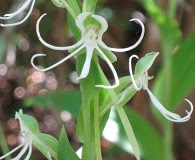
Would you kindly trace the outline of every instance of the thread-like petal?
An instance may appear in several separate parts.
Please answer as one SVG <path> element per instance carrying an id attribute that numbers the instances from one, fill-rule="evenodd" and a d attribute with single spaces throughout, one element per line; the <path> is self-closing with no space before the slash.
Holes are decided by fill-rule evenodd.
<path id="1" fill-rule="evenodd" d="M 29 146 L 29 151 L 25 159 L 23 160 L 29 160 L 32 153 L 32 141 L 30 141 Z"/>
<path id="2" fill-rule="evenodd" d="M 143 23 L 138 19 L 133 19 L 129 21 L 136 21 L 141 25 L 142 31 L 140 37 L 137 42 L 133 45 L 129 47 L 125 48 L 113 48 L 106 46 L 101 40 L 100 43 L 98 44 L 101 44 L 99 45 L 106 49 L 111 51 L 118 52 L 124 52 L 129 51 L 137 47 L 141 42 L 143 38 L 145 33 L 145 29 Z"/>
<path id="3" fill-rule="evenodd" d="M 20 159 L 24 154 L 28 148 L 29 144 L 30 143 L 26 143 L 23 148 L 20 152 L 15 158 L 11 159 L 12 160 L 20 160 Z"/>
<path id="4" fill-rule="evenodd" d="M 108 89 L 111 89 L 117 87 L 119 84 L 119 79 L 116 71 L 109 59 L 107 58 L 101 49 L 97 46 L 96 48 L 101 55 L 101 58 L 102 56 L 105 61 L 106 61 L 112 72 L 115 80 L 115 84 L 112 86 L 98 85 L 95 86 L 97 87 Z"/>
<path id="5" fill-rule="evenodd" d="M 23 23 L 23 22 L 27 20 L 32 12 L 35 2 L 35 0 L 32 0 L 32 3 L 29 11 L 27 15 L 20 21 L 15 23 L 7 24 L 1 24 L 2 27 L 6 27 L 19 25 Z"/>
<path id="6" fill-rule="evenodd" d="M 38 20 L 36 26 L 36 30 L 39 41 L 40 40 L 42 44 L 49 48 L 56 50 L 66 50 L 73 49 L 78 47 L 84 42 L 83 39 L 82 39 L 73 45 L 69 46 L 62 47 L 56 46 L 54 46 L 48 43 L 43 40 L 40 34 L 39 28 L 40 22 L 42 19 L 46 14 L 46 13 L 42 15 Z"/>
<path id="7" fill-rule="evenodd" d="M 15 148 L 11 150 L 11 151 L 0 157 L 0 160 L 5 158 L 6 157 L 10 155 L 19 149 L 23 146 L 24 146 L 24 142 L 23 144 L 21 144 Z"/>
<path id="8" fill-rule="evenodd" d="M 81 50 L 84 48 L 84 45 L 81 46 L 75 51 L 58 62 L 49 67 L 42 69 L 37 67 L 34 63 L 35 62 L 33 62 L 36 57 L 45 56 L 47 55 L 44 54 L 35 54 L 31 59 L 31 65 L 36 69 L 40 71 L 47 71 L 59 65 L 64 62 L 68 59 L 75 55 Z"/>
<path id="9" fill-rule="evenodd" d="M 14 12 L 9 14 L 5 14 L 4 17 L 0 17 L 0 19 L 7 20 L 12 18 L 16 16 L 26 9 L 30 3 L 31 1 L 32 0 L 27 0 L 19 9 Z"/>
<path id="10" fill-rule="evenodd" d="M 137 86 L 132 72 L 132 66 L 131 62 L 133 58 L 135 58 L 139 59 L 140 58 L 136 55 L 132 55 L 129 59 L 129 70 L 131 79 L 134 86 L 137 91 L 141 90 L 142 86 L 142 85 L 139 87 Z"/>
<path id="11" fill-rule="evenodd" d="M 90 69 L 91 61 L 93 55 L 94 47 L 88 46 L 86 46 L 86 59 L 84 63 L 83 68 L 79 77 L 78 78 L 78 79 L 82 79 L 87 77 Z"/>
<path id="12" fill-rule="evenodd" d="M 161 112 L 164 117 L 171 121 L 176 122 L 183 122 L 188 121 L 191 115 L 193 110 L 193 106 L 191 102 L 189 100 L 185 99 L 190 105 L 191 110 L 189 111 L 191 112 L 186 111 L 187 113 L 187 115 L 185 117 L 181 118 L 181 116 L 177 114 L 171 112 L 165 109 L 163 106 L 152 93 L 148 88 L 149 87 L 144 86 L 144 90 L 145 88 L 146 90 L 147 91 L 154 106 Z"/>

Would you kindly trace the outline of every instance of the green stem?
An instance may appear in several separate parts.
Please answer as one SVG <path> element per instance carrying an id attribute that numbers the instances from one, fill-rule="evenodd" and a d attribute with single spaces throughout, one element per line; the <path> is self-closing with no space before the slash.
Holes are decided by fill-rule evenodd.
<path id="1" fill-rule="evenodd" d="M 164 98 L 164 102 L 165 106 L 169 107 L 170 105 L 171 99 L 171 86 L 172 72 L 171 74 L 172 68 L 172 55 L 171 53 L 173 48 L 170 45 L 164 38 L 162 41 L 162 49 L 164 54 L 163 64 L 164 70 L 166 74 L 165 81 L 165 93 L 166 93 Z M 171 122 L 167 121 L 163 123 L 163 133 L 164 143 L 165 159 L 168 160 L 173 160 L 172 145 L 173 140 L 172 137 L 172 127 Z M 170 0 L 169 5 L 169 10 L 168 14 L 170 17 L 174 17 L 175 13 L 175 0 Z"/>
<path id="2" fill-rule="evenodd" d="M 172 127 L 171 122 L 167 121 L 166 121 L 163 126 L 163 130 L 164 140 L 165 144 L 164 142 L 165 158 L 167 160 L 173 160 L 174 158 L 173 159 L 172 147 L 173 143 L 172 145 L 173 138 L 172 140 Z M 170 94 L 171 94 L 170 88 L 172 87 L 170 87 L 171 83 L 170 85 L 171 79 L 171 67 L 172 59 L 171 54 L 169 54 L 165 53 L 164 56 L 165 54 L 164 64 L 166 76 L 165 85 L 165 93 L 166 93 L 164 98 L 165 98 L 164 104 L 166 105 L 164 106 L 169 106 L 170 104 L 170 96 L 171 98 Z"/>
<path id="3" fill-rule="evenodd" d="M 0 131 L 1 129 L 0 134 L 0 145 L 2 149 L 2 153 L 5 154 L 9 152 L 9 148 L 8 148 L 6 140 L 5 135 L 3 131 L 1 123 L 0 124 Z M 8 156 L 4 159 L 9 160 L 12 158 L 9 156 Z"/>
<path id="4" fill-rule="evenodd" d="M 172 151 L 172 145 L 173 145 L 172 143 L 173 139 L 172 134 L 172 130 L 173 126 L 171 122 L 166 122 L 163 129 L 164 129 L 164 139 L 165 155 L 165 159 L 168 160 L 174 160 L 174 157 Z"/>
<path id="5" fill-rule="evenodd" d="M 83 105 L 82 106 L 83 119 L 84 133 L 84 142 L 82 156 L 82 160 L 92 160 L 93 158 L 90 153 L 90 151 L 91 151 L 93 147 L 92 146 L 92 142 L 91 127 L 90 108 L 90 103 L 88 103 L 90 102 L 86 103 Z"/>
<path id="6" fill-rule="evenodd" d="M 132 128 L 129 120 L 123 108 L 124 107 L 118 106 L 117 105 L 116 109 L 119 116 L 124 127 L 127 137 L 130 142 L 136 158 L 138 159 L 136 160 L 140 160 L 140 153 L 136 138 Z"/>
<path id="7" fill-rule="evenodd" d="M 104 107 L 102 111 L 100 111 L 99 117 L 102 118 L 103 116 L 104 115 L 108 112 L 113 105 L 113 102 L 111 102 L 105 107 Z M 118 97 L 117 96 L 117 98 L 118 98 Z"/>
<path id="8" fill-rule="evenodd" d="M 128 118 L 123 108 L 123 106 L 117 106 L 118 101 L 119 103 L 119 98 L 115 91 L 113 89 L 109 89 L 108 92 L 111 98 L 112 102 L 115 107 L 123 125 L 128 139 L 131 144 L 132 148 L 137 159 L 138 160 L 140 160 L 140 154 L 139 149 L 136 138 L 135 137 L 134 133 Z M 109 110 L 112 105 L 110 103 L 101 111 L 100 116 L 100 120 L 104 114 L 105 114 L 107 110 Z M 100 72 L 101 78 L 102 76 L 102 81 L 107 85 L 109 84 L 104 74 Z M 135 92 L 133 92 L 129 95 L 128 99 L 131 99 Z M 130 88 L 129 86 L 128 89 Z M 128 93 L 130 93 L 129 91 Z"/>
<path id="9" fill-rule="evenodd" d="M 102 160 L 101 148 L 100 139 L 100 133 L 99 124 L 100 126 L 99 121 L 100 121 L 99 116 L 99 92 L 96 92 L 94 96 L 94 126 L 95 136 L 94 134 L 95 138 L 95 146 L 96 156 L 96 160 Z"/>
<path id="10" fill-rule="evenodd" d="M 175 16 L 177 5 L 177 1 L 175 0 L 169 0 L 168 3 L 168 16 L 171 18 L 175 18 Z"/>

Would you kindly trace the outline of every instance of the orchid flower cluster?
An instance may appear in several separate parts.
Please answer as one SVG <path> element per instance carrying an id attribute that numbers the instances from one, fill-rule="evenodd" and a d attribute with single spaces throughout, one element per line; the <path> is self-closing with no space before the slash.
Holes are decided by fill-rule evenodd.
<path id="1" fill-rule="evenodd" d="M 140 156 L 136 139 L 130 124 L 126 120 L 126 114 L 121 109 L 132 97 L 136 92 L 142 89 L 146 90 L 153 104 L 162 114 L 168 120 L 175 122 L 184 122 L 190 119 L 193 109 L 192 103 L 188 99 L 184 99 L 190 104 L 190 111 L 186 111 L 187 115 L 183 117 L 167 110 L 157 99 L 148 88 L 148 81 L 154 77 L 148 75 L 148 71 L 151 67 L 159 53 L 153 53 L 147 54 L 137 62 L 135 69 L 135 73 L 133 74 L 131 62 L 134 57 L 138 59 L 138 55 L 132 55 L 129 59 L 129 68 L 130 74 L 129 79 L 129 83 L 120 88 L 120 92 L 116 92 L 115 89 L 121 86 L 119 77 L 112 63 L 117 60 L 113 52 L 126 52 L 132 50 L 140 44 L 144 36 L 145 30 L 143 23 L 138 19 L 131 19 L 130 22 L 137 22 L 141 27 L 141 33 L 139 38 L 134 45 L 124 48 L 115 48 L 109 47 L 103 42 L 102 37 L 108 27 L 106 19 L 101 16 L 94 14 L 93 8 L 97 2 L 89 2 L 88 0 L 84 0 L 83 5 L 82 12 L 76 8 L 80 5 L 75 5 L 76 1 L 68 0 L 51 0 L 58 7 L 66 8 L 72 17 L 75 23 L 77 28 L 81 33 L 81 38 L 74 45 L 61 47 L 59 46 L 55 46 L 46 42 L 41 36 L 40 31 L 40 22 L 46 14 L 43 14 L 38 20 L 36 26 L 36 32 L 41 43 L 50 49 L 62 51 L 68 51 L 71 53 L 58 62 L 46 68 L 37 67 L 34 62 L 34 59 L 46 55 L 41 53 L 34 55 L 31 59 L 32 66 L 36 69 L 44 72 L 54 68 L 69 59 L 75 56 L 78 60 L 81 54 L 85 54 L 84 63 L 80 66 L 81 72 L 78 78 L 79 80 L 88 81 L 89 75 L 94 71 L 90 68 L 95 61 L 98 71 L 97 76 L 102 76 L 100 79 L 105 79 L 103 80 L 98 80 L 94 79 L 89 81 L 93 81 L 105 84 L 95 84 L 96 92 L 90 90 L 95 86 L 88 86 L 92 83 L 86 83 L 88 87 L 84 86 L 81 82 L 81 88 L 86 87 L 82 92 L 86 95 L 89 95 L 83 101 L 80 115 L 83 119 L 78 122 L 79 128 L 79 138 L 83 144 L 83 151 L 82 160 L 90 160 L 94 158 L 93 152 L 89 153 L 89 149 L 95 148 L 92 146 L 94 145 L 98 148 L 95 149 L 96 159 L 101 160 L 100 144 L 97 141 L 100 137 L 99 133 L 100 127 L 99 117 L 102 118 L 109 112 L 111 107 L 115 106 L 120 116 L 120 117 L 128 136 L 136 157 L 139 160 Z M 33 117 L 23 114 L 21 110 L 20 112 L 16 112 L 16 117 L 19 121 L 21 130 L 21 134 L 24 139 L 20 145 L 6 154 L 0 157 L 2 159 L 8 156 L 17 150 L 23 148 L 20 152 L 14 159 L 16 160 L 21 158 L 28 149 L 28 152 L 25 160 L 29 160 L 32 153 L 32 146 L 33 146 L 40 150 L 47 159 L 59 159 L 58 151 L 60 147 L 58 141 L 51 136 L 44 134 L 39 131 L 37 122 Z M 26 0 L 24 4 L 16 11 L 10 14 L 6 14 L 2 17 L 0 19 L 4 20 L 8 20 L 16 17 L 30 6 L 29 12 L 27 14 L 21 21 L 9 24 L 1 24 L 2 27 L 16 26 L 27 20 L 31 13 L 35 4 L 35 0 Z M 103 74 L 99 75 L 99 73 L 102 73 L 98 63 L 98 59 L 93 61 L 94 57 L 99 57 L 106 62 L 112 72 L 115 82 L 113 85 L 109 85 L 107 80 Z M 99 94 L 107 89 L 108 98 L 109 102 L 107 102 L 107 95 L 103 103 L 99 102 L 99 96 L 94 96 L 98 89 Z M 97 106 L 96 107 L 94 115 L 91 115 L 92 104 L 99 105 L 103 108 L 103 112 L 97 110 Z M 92 128 L 95 128 L 96 134 L 90 133 L 92 132 Z M 94 124 L 92 124 L 91 120 L 93 116 L 97 117 L 93 120 Z M 92 138 L 94 140 L 94 144 L 91 141 Z M 75 159 L 80 159 L 74 155 Z M 90 136 L 95 135 L 95 138 Z M 91 8 L 88 6 L 92 4 Z M 94 125 L 93 127 L 89 126 Z"/>
<path id="2" fill-rule="evenodd" d="M 77 79 L 82 79 L 87 77 L 89 73 L 91 61 L 93 56 L 94 52 L 97 51 L 97 53 L 102 59 L 106 61 L 112 72 L 114 76 L 116 82 L 114 86 L 96 85 L 96 87 L 107 88 L 105 89 L 114 88 L 119 85 L 119 79 L 115 70 L 111 62 L 106 55 L 102 50 L 103 49 L 110 51 L 125 52 L 131 50 L 139 45 L 142 39 L 143 39 L 144 33 L 145 32 L 144 27 L 141 21 L 137 19 L 133 19 L 129 21 L 136 21 L 140 24 L 142 28 L 142 32 L 140 37 L 138 41 L 132 46 L 123 49 L 113 48 L 106 46 L 102 40 L 103 33 L 107 30 L 108 26 L 107 22 L 103 17 L 87 12 L 83 12 L 85 13 L 82 13 L 77 17 L 75 22 L 77 26 L 80 30 L 82 34 L 82 38 L 75 44 L 71 46 L 61 47 L 54 46 L 44 41 L 41 36 L 39 30 L 39 24 L 42 18 L 45 14 L 40 17 L 37 23 L 36 28 L 37 33 L 38 37 L 42 44 L 48 47 L 49 48 L 56 50 L 74 50 L 72 53 L 63 59 L 49 67 L 44 69 L 38 68 L 33 62 L 35 58 L 41 56 L 45 56 L 45 54 L 37 54 L 32 57 L 31 62 L 32 66 L 36 69 L 40 71 L 47 71 L 53 68 L 67 60 L 77 54 L 79 54 L 80 51 L 85 48 L 86 50 L 86 59 L 82 70 L 80 75 Z M 111 52 L 106 52 L 109 54 L 114 54 Z"/>

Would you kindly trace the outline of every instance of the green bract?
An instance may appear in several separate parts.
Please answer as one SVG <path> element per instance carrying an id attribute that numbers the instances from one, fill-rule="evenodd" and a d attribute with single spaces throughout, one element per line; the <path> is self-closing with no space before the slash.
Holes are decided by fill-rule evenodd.
<path id="1" fill-rule="evenodd" d="M 28 115 L 23 114 L 21 109 L 19 112 L 16 112 L 15 117 L 15 119 L 18 119 L 20 124 L 21 131 L 27 132 L 31 132 L 31 133 L 35 134 L 39 133 L 39 128 L 37 120 L 33 117 Z"/>
<path id="2" fill-rule="evenodd" d="M 135 69 L 135 73 L 134 75 L 135 77 L 141 75 L 149 69 L 150 69 L 150 68 L 154 62 L 154 61 L 159 54 L 159 52 L 151 52 L 153 53 L 149 53 L 147 54 L 136 63 Z"/>

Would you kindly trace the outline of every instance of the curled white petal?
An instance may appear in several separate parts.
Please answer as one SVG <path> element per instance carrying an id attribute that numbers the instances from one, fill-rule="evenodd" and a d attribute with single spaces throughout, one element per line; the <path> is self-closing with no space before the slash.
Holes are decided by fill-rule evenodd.
<path id="1" fill-rule="evenodd" d="M 27 0 L 19 9 L 14 12 L 9 14 L 5 14 L 4 17 L 0 17 L 0 19 L 7 20 L 12 18 L 16 16 L 26 9 L 30 3 L 31 1 L 32 0 Z"/>
<path id="2" fill-rule="evenodd" d="M 23 148 L 20 152 L 15 158 L 11 159 L 12 160 L 19 160 L 24 154 L 28 148 L 29 144 L 30 143 L 26 143 Z"/>
<path id="3" fill-rule="evenodd" d="M 176 122 L 184 122 L 189 120 L 191 115 L 193 111 L 193 104 L 187 99 L 185 99 L 190 105 L 191 110 L 189 111 L 191 112 L 187 111 L 186 110 L 187 115 L 186 116 L 181 118 L 181 116 L 177 114 L 171 112 L 165 109 L 163 106 L 156 98 L 148 88 L 149 87 L 144 86 L 144 87 L 148 93 L 152 102 L 157 109 L 161 112 L 164 117 L 171 121 Z"/>
<path id="4" fill-rule="evenodd" d="M 54 46 L 48 43 L 43 40 L 40 34 L 39 28 L 40 22 L 45 15 L 48 15 L 46 13 L 42 15 L 38 20 L 36 26 L 36 30 L 38 38 L 41 42 L 42 44 L 49 48 L 56 50 L 67 50 L 76 48 L 80 46 L 84 41 L 83 39 L 82 39 L 73 45 L 69 46 L 62 47 L 56 46 Z"/>
<path id="5" fill-rule="evenodd" d="M 5 158 L 6 157 L 10 155 L 19 149 L 23 146 L 24 146 L 24 142 L 23 144 L 21 144 L 9 152 L 4 155 L 0 157 L 0 160 Z"/>
<path id="6" fill-rule="evenodd" d="M 97 46 L 96 48 L 103 58 L 107 63 L 111 70 L 113 74 L 115 81 L 115 85 L 111 86 L 100 85 L 96 85 L 96 87 L 98 87 L 108 89 L 112 89 L 118 86 L 119 84 L 119 79 L 116 71 L 109 59 L 108 59 L 99 47 Z"/>
<path id="7" fill-rule="evenodd" d="M 79 77 L 78 78 L 78 79 L 82 79 L 87 77 L 90 69 L 91 60 L 93 55 L 94 47 L 86 46 L 86 60 L 85 60 L 83 68 Z"/>
<path id="8" fill-rule="evenodd" d="M 99 22 L 100 22 L 102 27 L 99 31 L 102 35 L 108 28 L 108 24 L 106 20 L 104 20 L 106 19 L 102 17 L 97 15 L 92 15 L 92 17 L 98 21 Z"/>
<path id="9" fill-rule="evenodd" d="M 77 26 L 81 31 L 82 33 L 86 31 L 85 30 L 84 22 L 87 17 L 93 13 L 85 12 L 83 13 L 82 13 L 79 15 L 77 17 L 75 21 L 75 22 Z"/>
<path id="10" fill-rule="evenodd" d="M 35 54 L 31 59 L 31 65 L 36 69 L 40 71 L 47 71 L 59 65 L 64 62 L 68 59 L 75 55 L 76 54 L 85 47 L 84 46 L 83 44 L 81 47 L 80 47 L 75 51 L 58 62 L 49 67 L 43 69 L 39 68 L 34 64 L 34 60 L 36 57 L 45 56 L 47 55 L 43 54 Z"/>
<path id="11" fill-rule="evenodd" d="M 25 159 L 23 160 L 29 160 L 32 153 L 32 141 L 30 141 L 29 146 L 29 150 L 27 155 Z"/>
<path id="12" fill-rule="evenodd" d="M 125 48 L 112 48 L 107 46 L 101 41 L 100 40 L 100 45 L 104 48 L 111 51 L 118 52 L 124 52 L 129 51 L 137 47 L 141 42 L 144 36 L 145 32 L 145 28 L 142 22 L 138 19 L 133 19 L 129 21 L 136 21 L 141 25 L 142 31 L 140 37 L 137 42 L 133 45 L 129 47 Z"/>
<path id="13" fill-rule="evenodd" d="M 132 64 L 131 63 L 133 58 L 135 58 L 139 59 L 140 58 L 136 55 L 132 55 L 129 59 L 129 70 L 132 81 L 132 82 L 134 86 L 137 91 L 141 90 L 142 86 L 141 84 L 140 88 L 137 86 L 132 72 Z"/>
<path id="14" fill-rule="evenodd" d="M 14 26 L 22 24 L 23 22 L 27 20 L 32 12 L 35 2 L 35 0 L 32 0 L 32 3 L 29 11 L 25 17 L 20 21 L 15 23 L 7 24 L 1 24 L 2 27 Z M 21 12 L 20 10 L 19 14 Z"/>

